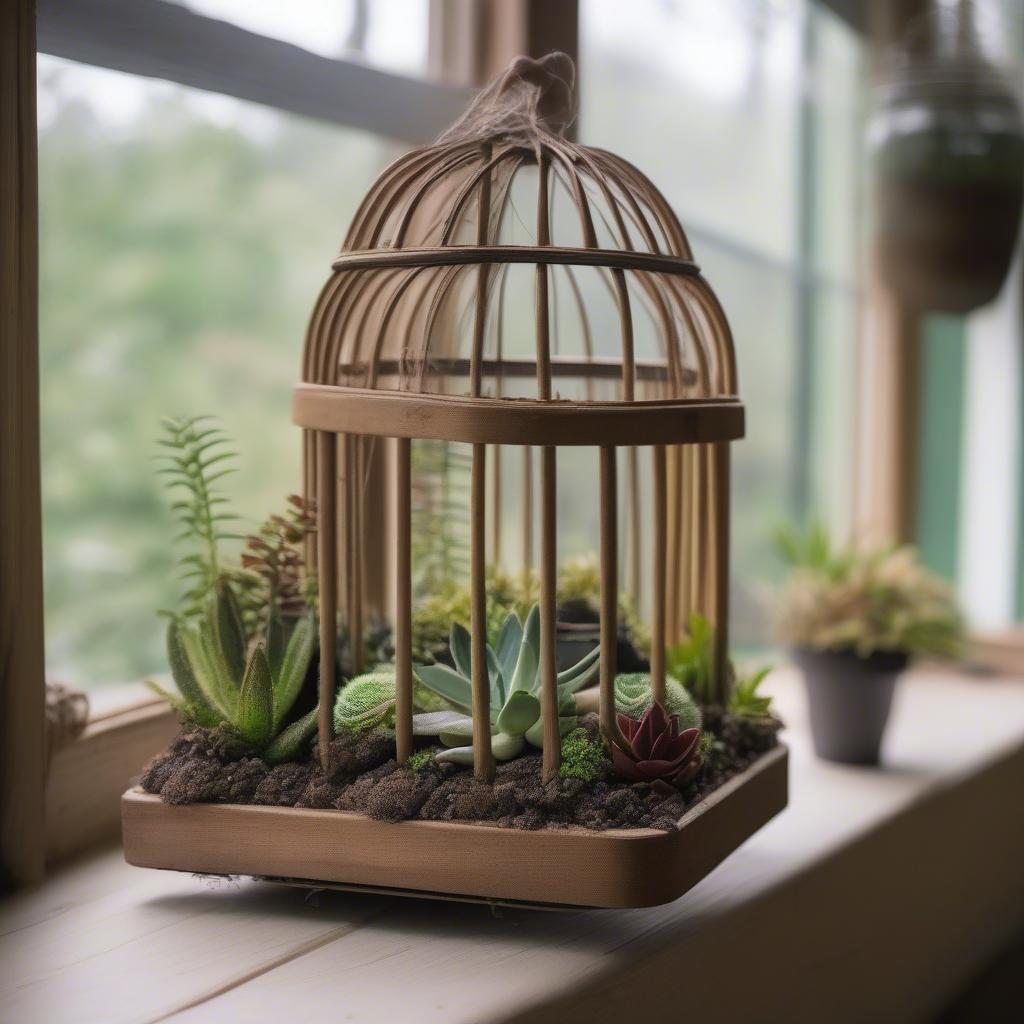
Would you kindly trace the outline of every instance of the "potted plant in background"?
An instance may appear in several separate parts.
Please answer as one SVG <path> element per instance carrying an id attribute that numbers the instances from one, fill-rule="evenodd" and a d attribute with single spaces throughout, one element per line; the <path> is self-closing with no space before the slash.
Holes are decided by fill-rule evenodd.
<path id="1" fill-rule="evenodd" d="M 824 528 L 817 526 L 805 538 L 788 529 L 779 535 L 779 547 L 793 569 L 782 592 L 777 625 L 779 638 L 791 648 L 806 685 L 813 743 L 817 756 L 834 761 L 859 764 L 877 764 L 897 678 L 916 656 L 957 657 L 961 648 L 964 628 L 951 588 L 921 565 L 912 547 L 834 548 Z"/>

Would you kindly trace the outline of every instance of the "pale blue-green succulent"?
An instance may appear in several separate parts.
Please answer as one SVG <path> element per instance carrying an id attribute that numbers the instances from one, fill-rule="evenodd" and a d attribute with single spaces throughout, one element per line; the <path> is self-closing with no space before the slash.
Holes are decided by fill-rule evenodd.
<path id="1" fill-rule="evenodd" d="M 543 726 L 540 698 L 540 612 L 535 604 L 523 625 L 514 612 L 505 617 L 494 647 L 487 645 L 486 653 L 490 693 L 491 745 L 495 760 L 507 761 L 521 753 L 527 743 L 539 747 L 543 746 Z M 469 765 L 473 762 L 472 735 L 471 637 L 467 629 L 456 623 L 451 627 L 450 648 L 456 669 L 440 664 L 416 666 L 416 674 L 422 683 L 447 701 L 455 710 L 415 715 L 413 721 L 414 734 L 439 737 L 446 749 L 435 755 L 438 761 Z M 595 648 L 576 664 L 557 675 L 560 733 L 565 734 L 576 726 L 574 694 L 591 680 L 599 667 L 599 648 Z"/>

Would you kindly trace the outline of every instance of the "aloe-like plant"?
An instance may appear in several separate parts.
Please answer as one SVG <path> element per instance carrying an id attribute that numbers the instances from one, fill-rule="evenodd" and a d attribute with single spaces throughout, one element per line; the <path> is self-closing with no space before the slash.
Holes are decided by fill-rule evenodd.
<path id="1" fill-rule="evenodd" d="M 270 765 L 293 759 L 317 727 L 316 709 L 289 725 L 284 724 L 298 696 L 316 646 L 317 634 L 312 611 L 298 620 L 287 640 L 279 617 L 273 617 L 264 640 L 249 646 L 236 596 L 226 578 L 220 576 L 194 622 L 172 617 L 167 634 L 168 657 L 178 694 L 171 693 L 150 680 L 149 687 L 168 701 L 183 719 L 209 728 L 225 722 Z"/>
<path id="2" fill-rule="evenodd" d="M 728 709 L 731 714 L 747 718 L 767 718 L 771 716 L 772 697 L 759 693 L 759 686 L 771 670 L 771 666 L 766 666 L 745 677 L 739 676 L 734 680 L 728 703 Z"/>
<path id="3" fill-rule="evenodd" d="M 540 748 L 543 744 L 543 727 L 540 699 L 540 612 L 535 604 L 522 624 L 516 612 L 508 613 L 500 629 L 495 646 L 487 645 L 486 651 L 490 690 L 492 749 L 495 759 L 505 761 L 519 755 L 527 742 Z M 470 765 L 473 761 L 472 736 L 471 635 L 462 625 L 455 623 L 451 626 L 450 647 L 456 666 L 454 670 L 442 664 L 417 665 L 415 671 L 421 682 L 457 709 L 413 716 L 415 734 L 438 736 L 446 748 L 435 756 L 438 761 Z M 595 648 L 577 663 L 557 675 L 560 733 L 564 734 L 577 726 L 573 694 L 591 680 L 598 669 L 599 648 Z"/>

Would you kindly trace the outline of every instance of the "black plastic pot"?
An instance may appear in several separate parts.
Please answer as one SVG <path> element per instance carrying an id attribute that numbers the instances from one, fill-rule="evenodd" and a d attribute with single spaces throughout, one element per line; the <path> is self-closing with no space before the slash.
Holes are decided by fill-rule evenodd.
<path id="1" fill-rule="evenodd" d="M 851 651 L 825 651 L 802 648 L 793 650 L 794 660 L 802 672 L 806 686 L 814 751 L 822 759 L 843 763 L 873 765 L 878 763 L 881 744 L 888 720 L 897 679 L 908 663 L 909 657 L 903 652 L 877 652 L 863 659 Z"/>

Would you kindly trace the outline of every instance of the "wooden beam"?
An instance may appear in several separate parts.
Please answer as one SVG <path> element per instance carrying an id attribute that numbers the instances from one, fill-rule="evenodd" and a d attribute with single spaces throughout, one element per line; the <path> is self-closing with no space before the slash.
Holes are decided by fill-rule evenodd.
<path id="1" fill-rule="evenodd" d="M 455 85 L 408 77 L 349 61 L 331 59 L 162 0 L 38 0 L 38 48 L 45 53 L 137 75 L 163 79 L 411 143 L 429 142 L 461 114 L 472 92 Z"/>
<path id="2" fill-rule="evenodd" d="M 0 332 L 0 731 L 0 869 L 6 882 L 25 883 L 41 880 L 44 866 L 45 709 L 39 439 L 37 174 L 35 21 L 33 0 L 10 0 L 0 6 Z"/>
<path id="3" fill-rule="evenodd" d="M 522 55 L 539 58 L 554 50 L 565 52 L 579 65 L 579 0 L 431 0 L 431 70 L 434 75 L 451 82 L 479 86 L 502 73 L 515 58 Z"/>

